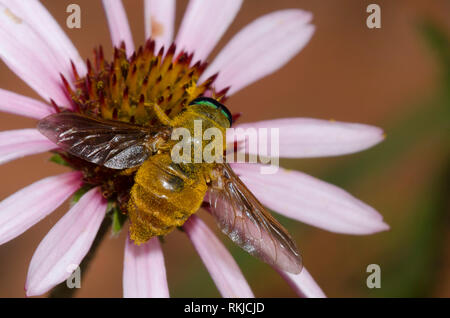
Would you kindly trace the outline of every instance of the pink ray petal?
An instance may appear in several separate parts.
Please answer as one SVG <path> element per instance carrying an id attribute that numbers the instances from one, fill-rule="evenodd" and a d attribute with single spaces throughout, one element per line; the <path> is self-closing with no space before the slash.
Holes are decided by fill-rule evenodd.
<path id="1" fill-rule="evenodd" d="M 43 5 L 37 0 L 18 1 L 0 0 L 0 3 L 8 7 L 22 19 L 26 21 L 35 31 L 51 50 L 57 59 L 62 68 L 57 70 L 64 74 L 66 78 L 74 80 L 70 62 L 71 60 L 76 67 L 79 75 L 83 77 L 86 73 L 86 66 L 83 60 L 80 56 L 77 50 L 69 38 L 57 22 Z"/>
<path id="2" fill-rule="evenodd" d="M 301 274 L 293 274 L 281 271 L 278 271 L 279 273 L 288 283 L 300 297 L 313 298 L 325 298 L 326 296 L 320 287 L 315 281 L 308 271 L 303 267 Z"/>
<path id="3" fill-rule="evenodd" d="M 46 104 L 37 100 L 5 90 L 0 88 L 0 111 L 2 111 L 10 113 L 37 119 L 40 119 L 49 115 L 53 113 L 53 108 Z"/>
<path id="4" fill-rule="evenodd" d="M 313 16 L 308 12 L 296 9 L 290 9 L 271 13 L 259 18 L 245 27 L 237 34 L 233 38 L 218 55 L 210 66 L 200 78 L 201 82 L 219 71 L 219 76 L 215 82 L 215 89 L 219 91 L 231 85 L 228 94 L 232 94 L 279 69 L 289 61 L 308 43 L 314 31 L 314 26 L 308 24 Z"/>
<path id="5" fill-rule="evenodd" d="M 36 182 L 22 189 L 0 202 L 0 244 L 7 242 L 21 234 L 52 212 L 68 199 L 82 184 L 82 176 L 80 172 L 71 172 L 46 178 Z"/>
<path id="6" fill-rule="evenodd" d="M 252 292 L 241 271 L 233 258 L 221 242 L 199 217 L 192 215 L 185 224 L 183 228 L 188 236 L 209 272 L 219 291 L 223 297 L 228 298 L 236 297 L 249 298 L 255 297 Z"/>
<path id="7" fill-rule="evenodd" d="M 128 237 L 126 241 L 124 261 L 123 286 L 124 297 L 129 298 L 169 298 L 169 292 L 163 253 L 158 238 L 155 237 L 148 242 L 139 246 L 135 245 Z"/>
<path id="8" fill-rule="evenodd" d="M 12 160 L 26 156 L 45 152 L 57 148 L 57 146 L 36 130 L 38 129 L 22 129 L 20 130 L 13 130 L 2 132 L 0 132 L 0 164 L 2 164 Z"/>
<path id="9" fill-rule="evenodd" d="M 263 204 L 272 210 L 283 215 L 300 221 L 307 224 L 333 232 L 358 235 L 371 234 L 389 229 L 388 225 L 384 223 L 382 217 L 376 210 L 355 198 L 347 192 L 335 186 L 300 172 L 287 170 L 281 168 L 274 174 L 260 174 L 261 164 L 232 164 L 233 169 L 252 192 Z"/>
<path id="10" fill-rule="evenodd" d="M 111 37 L 112 43 L 115 47 L 120 47 L 121 43 L 124 42 L 126 46 L 126 51 L 128 56 L 132 55 L 135 49 L 132 35 L 125 10 L 123 4 L 121 0 L 102 0 L 103 4 L 106 14 Z"/>
<path id="11" fill-rule="evenodd" d="M 206 1 L 202 0 L 191 0 L 187 8 L 177 35 L 176 42 L 179 50 L 183 49 L 194 54 L 194 63 L 198 60 L 205 60 L 233 21 L 241 6 L 243 0 L 210 0 Z"/>
<path id="12" fill-rule="evenodd" d="M 79 201 L 58 221 L 41 242 L 35 252 L 30 263 L 25 287 L 27 296 L 34 296 L 43 294 L 70 276 L 74 267 L 79 266 L 82 260 L 89 250 L 96 236 L 106 212 L 107 202 L 102 196 L 99 188 L 94 188 L 81 197 Z"/>
<path id="13" fill-rule="evenodd" d="M 18 16 L 16 12 L 0 3 L 0 56 L 7 66 L 41 96 L 48 101 L 52 98 L 58 105 L 70 105 L 71 101 L 65 93 L 60 79 L 59 70 L 61 68 L 56 57 L 55 53 L 50 50 L 46 43 L 22 17 Z M 55 67 L 53 61 L 57 62 Z"/>
<path id="14" fill-rule="evenodd" d="M 266 141 L 268 153 L 265 150 L 260 154 L 265 155 L 270 154 L 270 150 L 272 146 L 271 139 L 271 129 L 275 128 L 279 130 L 278 146 L 274 145 L 274 150 L 279 150 L 279 154 L 273 154 L 276 156 L 291 158 L 302 158 L 344 155 L 361 151 L 373 146 L 384 140 L 384 134 L 383 130 L 377 127 L 363 124 L 339 122 L 335 121 L 304 118 L 287 118 L 283 119 L 270 120 L 238 125 L 233 128 L 241 128 L 245 131 L 250 128 L 267 130 L 267 135 L 260 134 L 262 143 Z M 246 151 L 251 153 L 258 154 L 257 149 L 248 148 L 248 140 L 247 143 Z M 235 140 L 243 141 L 245 136 L 239 136 Z M 228 134 L 229 143 L 233 142 L 232 135 Z"/>
<path id="15" fill-rule="evenodd" d="M 145 29 L 146 39 L 152 37 L 156 42 L 155 50 L 158 52 L 161 46 L 168 48 L 173 40 L 175 24 L 175 18 L 176 0 L 145 0 Z"/>

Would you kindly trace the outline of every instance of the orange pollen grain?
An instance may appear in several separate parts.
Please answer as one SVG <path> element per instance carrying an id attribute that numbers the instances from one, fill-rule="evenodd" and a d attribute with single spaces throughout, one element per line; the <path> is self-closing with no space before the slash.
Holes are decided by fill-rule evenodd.
<path id="1" fill-rule="evenodd" d="M 164 25 L 157 21 L 156 21 L 154 17 L 152 17 L 151 20 L 151 25 L 152 35 L 154 35 L 156 37 L 162 36 L 164 33 Z"/>

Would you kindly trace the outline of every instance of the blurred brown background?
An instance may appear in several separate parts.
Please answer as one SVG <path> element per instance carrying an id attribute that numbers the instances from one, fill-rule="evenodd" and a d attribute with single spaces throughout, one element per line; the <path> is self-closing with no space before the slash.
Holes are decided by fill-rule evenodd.
<path id="1" fill-rule="evenodd" d="M 442 173 L 448 151 L 441 129 L 416 136 L 416 132 L 422 129 L 420 121 L 409 126 L 400 124 L 413 112 L 427 111 L 433 107 L 434 96 L 441 86 L 441 67 L 424 40 L 418 26 L 423 20 L 432 21 L 450 38 L 450 1 L 400 0 L 396 1 L 310 0 L 246 0 L 239 14 L 211 57 L 242 27 L 261 15 L 284 8 L 300 8 L 313 12 L 316 32 L 308 46 L 283 69 L 236 94 L 228 102 L 231 111 L 243 111 L 242 122 L 273 118 L 302 116 L 364 123 L 384 127 L 387 133 L 387 141 L 365 153 L 335 158 L 282 161 L 284 166 L 301 170 L 341 186 L 380 211 L 391 226 L 391 231 L 371 236 L 338 235 L 280 218 L 293 234 L 303 254 L 306 266 L 328 296 L 338 297 L 413 296 L 450 297 L 450 249 L 445 247 L 450 241 L 448 210 L 427 201 L 439 190 L 432 187 Z M 171 295 L 177 297 L 220 296 L 201 261 L 183 233 L 176 231 L 165 239 L 164 249 Z M 29 262 L 38 243 L 68 208 L 67 204 L 21 236 L 0 247 L 0 297 L 24 297 L 24 285 Z M 125 235 L 124 230 L 119 237 L 105 240 L 85 277 L 77 297 L 121 297 L 123 251 Z M 92 48 L 102 43 L 109 57 L 111 51 L 110 38 L 101 2 L 84 0 L 47 0 L 43 2 L 60 24 L 65 26 L 66 6 L 71 3 L 80 4 L 82 12 L 82 29 L 66 30 L 84 58 L 91 57 Z M 1 166 L 0 200 L 39 178 L 65 171 L 60 167 L 47 161 L 49 154 L 21 159 Z M 256 261 L 239 250 L 231 249 L 257 297 L 295 297 L 288 285 L 269 267 Z M 124 0 L 136 45 L 144 41 L 143 3 L 138 0 Z M 35 93 L 0 63 L 0 87 L 36 98 Z M 0 130 L 34 127 L 36 121 L 6 114 L 0 114 Z M 366 287 L 366 266 L 372 263 L 381 264 L 382 289 L 372 291 Z M 374 2 L 381 6 L 382 28 L 370 30 L 366 26 L 366 6 Z M 187 1 L 177 1 L 177 24 L 179 24 Z M 401 148 L 405 143 L 399 138 L 400 134 L 411 146 Z M 389 153 L 401 149 L 393 160 Z M 418 197 L 424 197 L 424 203 L 416 203 Z M 416 210 L 420 204 L 424 204 L 424 209 Z M 389 144 L 390 138 L 399 144 Z M 414 136 L 414 143 L 407 137 Z M 358 172 L 360 177 L 351 177 Z"/>

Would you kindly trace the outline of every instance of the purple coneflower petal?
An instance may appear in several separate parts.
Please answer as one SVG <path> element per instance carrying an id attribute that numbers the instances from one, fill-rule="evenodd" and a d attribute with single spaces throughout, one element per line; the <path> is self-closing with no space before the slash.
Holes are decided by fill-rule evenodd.
<path id="1" fill-rule="evenodd" d="M 312 18 L 312 14 L 298 9 L 290 9 L 271 13 L 259 18 L 245 27 L 225 46 L 200 78 L 200 82 L 219 71 L 219 76 L 215 82 L 215 86 L 218 91 L 231 85 L 228 94 L 232 94 L 279 69 L 295 56 L 309 41 L 314 31 L 314 26 L 309 24 Z"/>
<path id="2" fill-rule="evenodd" d="M 106 212 L 107 202 L 102 196 L 98 188 L 94 188 L 81 197 L 81 199 L 58 221 L 41 242 L 34 254 L 30 263 L 25 287 L 27 296 L 34 296 L 43 294 L 70 276 L 74 267 L 78 266 L 89 250 L 95 238 Z"/>
<path id="3" fill-rule="evenodd" d="M 176 0 L 145 0 L 145 25 L 146 39 L 150 38 L 150 37 L 156 41 L 155 49 L 157 53 L 162 45 L 167 49 L 171 44 L 173 40 L 175 24 L 175 16 Z"/>
<path id="4" fill-rule="evenodd" d="M 41 96 L 48 101 L 52 98 L 58 105 L 70 105 L 71 101 L 63 90 L 59 72 L 62 68 L 57 57 L 58 53 L 51 51 L 47 44 L 35 30 L 12 9 L 0 3 L 0 56 L 7 66 Z M 56 65 L 51 61 L 57 61 Z"/>
<path id="5" fill-rule="evenodd" d="M 42 153 L 58 147 L 35 129 L 22 129 L 20 130 L 13 130 L 2 132 L 0 132 L 0 164 L 29 155 Z"/>
<path id="6" fill-rule="evenodd" d="M 46 178 L 36 182 L 22 189 L 0 202 L 0 245 L 18 236 L 37 223 L 57 208 L 73 194 L 82 184 L 82 174 L 79 172 L 71 172 Z"/>
<path id="7" fill-rule="evenodd" d="M 0 88 L 0 111 L 6 112 L 23 116 L 39 119 L 43 118 L 53 113 L 53 108 L 46 104 L 37 100 L 5 90 Z"/>
<path id="8" fill-rule="evenodd" d="M 325 298 L 326 296 L 322 290 L 304 266 L 300 274 L 293 274 L 285 272 L 278 271 L 281 276 L 283 277 L 299 296 L 309 298 Z"/>
<path id="9" fill-rule="evenodd" d="M 132 35 L 128 21 L 125 9 L 121 0 L 102 0 L 106 15 L 110 32 L 112 43 L 115 47 L 120 47 L 123 41 L 126 46 L 126 51 L 128 56 L 132 55 L 135 49 Z"/>
<path id="10" fill-rule="evenodd" d="M 191 0 L 187 8 L 176 39 L 177 46 L 179 50 L 184 49 L 185 51 L 194 53 L 194 63 L 198 60 L 205 60 L 233 21 L 241 6 L 243 0 L 210 0 L 206 1 L 202 0 Z"/>
<path id="11" fill-rule="evenodd" d="M 361 151 L 376 145 L 384 139 L 384 134 L 383 130 L 377 127 L 363 124 L 339 122 L 335 121 L 304 118 L 287 118 L 283 119 L 270 120 L 238 125 L 234 128 L 242 128 L 245 130 L 249 128 L 268 128 L 267 136 L 263 135 L 263 141 L 267 141 L 267 146 L 268 154 L 265 150 L 261 155 L 265 155 L 270 154 L 271 144 L 271 137 L 270 128 L 277 128 L 279 131 L 279 138 L 275 139 L 280 143 L 278 148 L 280 157 L 297 158 L 334 156 L 353 153 Z M 246 152 L 254 152 L 246 146 Z M 243 139 L 238 136 L 238 141 Z"/>
<path id="12" fill-rule="evenodd" d="M 351 195 L 347 192 L 335 186 L 300 172 L 287 170 L 281 168 L 274 174 L 261 174 L 260 169 L 264 166 L 257 164 L 232 164 L 233 169 L 252 192 L 264 205 L 276 212 L 307 224 L 333 232 L 359 235 L 370 234 L 390 229 L 388 225 L 383 222 L 382 217 L 377 211 Z"/>
<path id="13" fill-rule="evenodd" d="M 65 75 L 68 79 L 74 79 L 69 61 L 72 61 L 76 67 L 79 75 L 83 77 L 86 73 L 86 66 L 83 60 L 80 56 L 76 48 L 60 26 L 43 5 L 37 0 L 18 1 L 0 0 L 1 3 L 8 7 L 28 23 L 48 46 L 52 51 L 62 67 L 59 71 Z"/>
<path id="14" fill-rule="evenodd" d="M 125 248 L 123 282 L 123 287 L 124 297 L 129 298 L 168 298 L 169 294 L 163 253 L 157 236 L 148 242 L 137 246 L 127 237 Z"/>
<path id="15" fill-rule="evenodd" d="M 252 292 L 241 271 L 233 258 L 220 241 L 201 219 L 194 215 L 192 215 L 185 224 L 184 228 L 188 236 L 209 272 L 219 291 L 223 297 L 228 298 L 236 297 L 249 298 L 254 297 Z"/>

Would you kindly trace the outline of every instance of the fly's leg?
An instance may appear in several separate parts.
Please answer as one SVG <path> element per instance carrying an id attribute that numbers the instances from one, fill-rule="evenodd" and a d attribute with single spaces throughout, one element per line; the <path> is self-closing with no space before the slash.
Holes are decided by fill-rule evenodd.
<path id="1" fill-rule="evenodd" d="M 149 104 L 146 106 L 150 106 L 153 110 L 159 122 L 164 125 L 168 126 L 172 126 L 172 119 L 169 118 L 167 114 L 163 111 L 159 105 L 155 103 L 151 103 L 153 104 Z"/>

